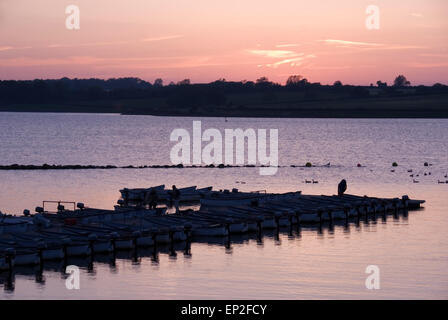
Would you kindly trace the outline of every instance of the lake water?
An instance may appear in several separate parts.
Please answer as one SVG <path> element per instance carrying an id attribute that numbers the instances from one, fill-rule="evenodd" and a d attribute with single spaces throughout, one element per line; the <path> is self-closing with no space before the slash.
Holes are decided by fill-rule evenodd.
<path id="1" fill-rule="evenodd" d="M 448 172 L 448 120 L 416 119 L 256 119 L 188 118 L 78 114 L 0 113 L 0 164 L 50 164 L 139 165 L 170 164 L 170 134 L 174 128 L 185 128 L 191 132 L 193 120 L 201 120 L 203 129 L 210 128 L 275 129 L 279 129 L 279 163 L 284 166 L 274 176 L 260 176 L 258 168 L 121 169 L 107 170 L 0 171 L 0 211 L 19 215 L 25 208 L 31 209 L 42 204 L 42 200 L 82 201 L 89 207 L 112 208 L 119 197 L 119 189 L 125 187 L 147 187 L 158 184 L 203 187 L 211 185 L 218 189 L 235 187 L 245 191 L 262 190 L 277 192 L 301 190 L 308 194 L 334 194 L 338 182 L 343 178 L 348 179 L 348 193 L 364 195 L 392 197 L 405 195 L 427 201 L 423 209 L 395 219 L 361 222 L 359 226 L 353 222 L 347 227 L 336 225 L 333 230 L 325 226 L 321 232 L 316 228 L 306 227 L 301 230 L 282 230 L 278 236 L 266 232 L 261 240 L 254 235 L 231 237 L 231 243 L 218 239 L 191 244 L 191 255 L 183 254 L 183 244 L 177 245 L 175 257 L 163 246 L 155 255 L 151 250 L 139 251 L 137 258 L 128 253 L 118 253 L 114 264 L 109 257 L 96 257 L 92 264 L 87 258 L 68 262 L 81 268 L 80 290 L 66 290 L 64 276 L 59 263 L 45 264 L 42 278 L 31 268 L 16 269 L 13 289 L 5 285 L 6 275 L 0 274 L 1 299 L 42 299 L 46 298 L 117 299 L 327 299 L 448 299 L 448 241 L 447 232 L 448 184 L 437 184 Z M 367 265 L 377 265 L 380 269 L 380 290 L 368 290 L 365 286 Z M 289 165 L 303 165 L 308 161 L 316 165 L 331 163 L 331 167 L 294 168 Z M 419 183 L 414 183 L 407 169 L 413 169 Z M 319 184 L 304 184 L 305 179 L 317 179 Z M 393 161 L 399 164 L 391 173 Z"/>

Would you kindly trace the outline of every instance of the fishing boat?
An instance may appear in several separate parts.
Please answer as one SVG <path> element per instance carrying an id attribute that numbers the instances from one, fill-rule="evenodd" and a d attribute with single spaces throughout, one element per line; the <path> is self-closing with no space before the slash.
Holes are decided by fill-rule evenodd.
<path id="1" fill-rule="evenodd" d="M 158 185 L 160 186 L 156 186 L 148 188 L 138 188 L 130 189 L 126 188 L 119 190 L 121 194 L 122 199 L 129 201 L 139 201 L 144 200 L 144 198 L 145 194 L 154 190 L 158 193 L 163 191 L 165 189 L 165 185 Z"/>
<path id="2" fill-rule="evenodd" d="M 2 214 L 0 211 L 0 234 L 5 233 L 18 233 L 27 232 L 29 229 L 30 225 L 32 225 L 32 220 L 26 217 L 19 217 L 10 215 Z"/>
<path id="3" fill-rule="evenodd" d="M 9 268 L 9 266 L 6 260 L 7 260 L 6 256 L 12 253 L 11 257 L 12 261 L 12 266 L 23 266 L 34 265 L 39 264 L 40 260 L 38 254 L 34 251 L 29 249 L 23 248 L 19 248 L 15 247 L 12 243 L 6 246 L 2 243 L 0 243 L 0 270 L 4 270 Z"/>
<path id="4" fill-rule="evenodd" d="M 224 224 L 228 230 L 229 233 L 233 234 L 244 233 L 248 231 L 248 227 L 247 222 L 241 219 L 237 219 L 230 217 L 224 217 L 217 215 L 210 214 L 210 212 L 197 211 L 189 210 L 185 212 L 184 211 L 183 216 L 193 221 L 195 221 L 216 224 L 214 223 Z"/>
<path id="5" fill-rule="evenodd" d="M 156 225 L 175 226 L 181 227 L 185 229 L 189 229 L 193 236 L 226 236 L 229 234 L 228 229 L 224 224 L 220 223 L 216 223 L 209 221 L 203 221 L 191 219 L 189 217 L 179 214 L 168 214 L 162 217 L 144 217 L 145 220 L 152 223 Z"/>
<path id="6" fill-rule="evenodd" d="M 302 193 L 300 191 L 281 194 L 269 194 L 258 191 L 254 192 L 240 192 L 236 189 L 233 189 L 232 192 L 228 191 L 220 192 L 212 192 L 207 195 L 200 201 L 201 205 L 205 206 L 224 207 L 229 207 L 249 205 L 257 205 L 264 202 L 268 202 L 278 200 L 284 200 L 296 197 Z"/>
<path id="7" fill-rule="evenodd" d="M 160 186 L 152 187 L 144 189 L 143 188 L 135 189 L 127 189 L 127 188 L 120 190 L 121 196 L 119 203 L 124 204 L 130 206 L 138 205 L 142 203 L 145 198 L 147 194 L 154 190 L 156 192 L 158 201 L 160 203 L 164 203 L 172 201 L 172 190 L 163 188 L 166 186 L 162 185 Z M 206 195 L 212 191 L 212 187 L 208 187 L 197 189 L 197 186 L 191 186 L 189 187 L 179 188 L 179 202 L 197 202 Z"/>
<path id="8" fill-rule="evenodd" d="M 99 223 L 117 221 L 149 215 L 160 215 L 165 214 L 167 208 L 159 208 L 152 210 L 150 210 L 143 208 L 115 206 L 114 210 L 99 209 L 93 208 L 87 208 L 82 204 L 78 202 L 79 209 L 75 210 L 61 210 L 56 213 L 47 212 L 43 212 L 42 216 L 52 221 L 59 220 L 71 224 L 82 224 Z"/>
<path id="9" fill-rule="evenodd" d="M 89 244 L 81 241 L 77 241 L 71 238 L 66 235 L 60 236 L 62 237 L 56 236 L 47 235 L 37 232 L 33 231 L 25 234 L 22 233 L 18 234 L 14 234 L 16 241 L 20 241 L 32 243 L 34 248 L 39 248 L 39 244 L 52 248 L 62 249 L 65 256 L 87 256 L 91 254 L 91 249 Z"/>
<path id="10" fill-rule="evenodd" d="M 57 201 L 58 212 L 47 212 L 41 207 L 36 208 L 36 214 L 30 215 L 27 209 L 22 217 L 0 214 L 0 269 L 7 269 L 14 265 L 32 265 L 43 261 L 60 259 L 73 256 L 85 256 L 95 253 L 106 253 L 118 250 L 128 250 L 138 247 L 146 247 L 186 240 L 191 236 L 195 238 L 215 238 L 234 234 L 238 237 L 247 232 L 290 226 L 299 223 L 320 223 L 327 221 L 356 217 L 380 214 L 396 213 L 400 210 L 416 210 L 426 201 L 410 199 L 407 195 L 397 198 L 379 198 L 346 194 L 341 196 L 311 195 L 303 195 L 300 191 L 280 194 L 271 194 L 264 192 L 214 191 L 210 187 L 205 189 L 199 210 L 183 210 L 175 214 L 166 214 L 166 207 L 150 210 L 136 206 L 117 205 L 114 210 L 87 208 L 81 203 L 69 202 L 74 205 L 74 210 L 66 210 L 61 201 Z M 195 187 L 190 187 L 189 191 L 192 195 L 201 191 Z"/>

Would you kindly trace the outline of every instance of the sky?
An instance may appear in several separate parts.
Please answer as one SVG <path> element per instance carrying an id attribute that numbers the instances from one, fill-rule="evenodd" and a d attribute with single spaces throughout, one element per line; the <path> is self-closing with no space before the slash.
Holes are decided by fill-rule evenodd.
<path id="1" fill-rule="evenodd" d="M 433 84 L 437 82 L 448 84 L 448 0 L 321 0 L 308 1 L 298 0 L 63 0 L 0 0 L 0 80 L 19 80 L 41 78 L 85 78 L 138 77 L 151 82 L 160 77 L 166 83 L 189 78 L 193 82 L 209 82 L 223 78 L 229 81 L 254 80 L 264 75 L 272 81 L 284 83 L 289 75 L 302 75 L 310 81 L 330 84 L 337 80 L 351 84 L 368 85 L 379 80 L 391 83 L 397 75 L 404 74 L 412 84 Z M 69 30 L 66 26 L 66 7 L 70 5 L 77 5 L 80 11 L 80 30 Z M 379 29 L 368 29 L 365 22 L 372 14 L 365 11 L 370 4 L 379 7 Z"/>

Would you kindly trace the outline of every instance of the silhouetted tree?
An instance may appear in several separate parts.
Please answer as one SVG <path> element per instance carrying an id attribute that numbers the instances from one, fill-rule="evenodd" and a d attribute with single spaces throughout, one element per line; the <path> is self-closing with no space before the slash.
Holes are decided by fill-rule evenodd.
<path id="1" fill-rule="evenodd" d="M 338 80 L 334 82 L 333 86 L 336 87 L 342 87 L 342 82 Z"/>
<path id="2" fill-rule="evenodd" d="M 255 87 L 258 89 L 263 89 L 263 90 L 272 88 L 275 85 L 266 77 L 261 77 L 256 80 Z"/>
<path id="3" fill-rule="evenodd" d="M 387 87 L 387 82 L 383 82 L 380 80 L 377 81 L 377 86 L 382 88 Z"/>
<path id="4" fill-rule="evenodd" d="M 157 78 L 156 80 L 155 78 L 154 85 L 156 87 L 162 87 L 163 85 L 163 80 L 161 78 Z"/>
<path id="5" fill-rule="evenodd" d="M 263 76 L 264 77 L 261 77 L 256 80 L 256 84 L 262 84 L 269 83 L 269 79 L 267 77 Z"/>
<path id="6" fill-rule="evenodd" d="M 177 85 L 182 85 L 180 86 L 185 85 L 189 85 L 191 84 L 190 79 L 185 79 L 183 80 L 178 82 Z"/>
<path id="7" fill-rule="evenodd" d="M 299 91 L 304 94 L 296 99 L 313 100 L 327 99 L 331 96 L 344 99 L 368 97 L 372 90 L 364 86 L 341 85 L 340 81 L 336 81 L 333 86 L 309 82 L 300 75 L 294 75 L 289 77 L 285 86 L 269 81 L 268 77 L 262 77 L 255 81 L 245 81 L 235 82 L 219 79 L 210 83 L 192 84 L 188 78 L 175 85 L 172 81 L 167 87 L 161 79 L 156 79 L 154 85 L 138 78 L 129 77 L 125 78 L 99 79 L 94 78 L 86 79 L 71 79 L 67 78 L 42 80 L 43 79 L 17 81 L 9 80 L 0 80 L 0 105 L 3 109 L 14 110 L 14 105 L 52 104 L 61 106 L 63 112 L 65 105 L 76 105 L 80 101 L 89 101 L 108 100 L 110 105 L 117 104 L 112 100 L 127 99 L 159 99 L 168 107 L 173 106 L 180 110 L 184 108 L 191 109 L 219 105 L 227 105 L 236 107 L 240 104 L 237 97 L 246 94 L 257 93 L 261 100 L 267 103 L 285 100 L 284 91 Z M 395 97 L 403 94 L 399 87 L 410 85 L 405 77 L 399 76 L 394 86 L 387 87 L 387 83 L 378 81 L 382 97 Z M 432 86 L 414 86 L 415 90 L 406 94 L 424 95 L 448 93 L 448 86 L 438 83 Z M 143 107 L 139 110 L 144 112 L 145 108 Z"/>
<path id="8" fill-rule="evenodd" d="M 302 76 L 300 75 L 293 75 L 289 76 L 286 82 L 286 86 L 289 87 L 304 87 L 308 84 L 308 80 Z"/>
<path id="9" fill-rule="evenodd" d="M 410 82 L 408 81 L 404 75 L 400 75 L 396 77 L 394 81 L 394 87 L 403 87 L 410 86 Z"/>

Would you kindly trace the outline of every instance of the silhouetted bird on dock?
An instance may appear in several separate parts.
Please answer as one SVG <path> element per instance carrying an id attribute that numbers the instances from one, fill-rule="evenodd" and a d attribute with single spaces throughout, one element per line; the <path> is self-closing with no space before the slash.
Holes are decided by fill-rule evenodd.
<path id="1" fill-rule="evenodd" d="M 343 179 L 338 185 L 338 195 L 341 196 L 342 196 L 347 189 L 347 183 L 345 179 Z"/>

